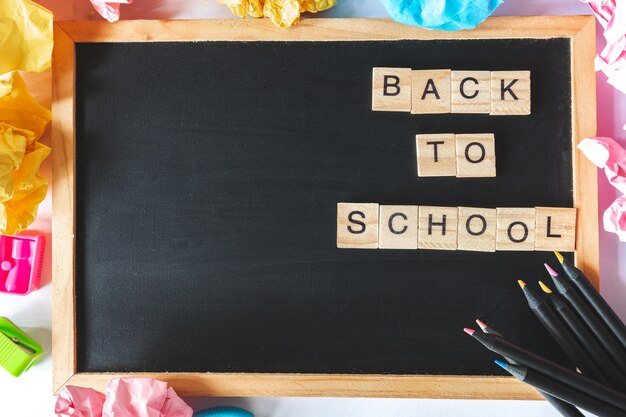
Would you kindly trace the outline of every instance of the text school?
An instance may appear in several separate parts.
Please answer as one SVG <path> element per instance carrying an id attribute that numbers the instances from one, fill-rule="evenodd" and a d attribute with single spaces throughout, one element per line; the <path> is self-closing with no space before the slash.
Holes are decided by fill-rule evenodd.
<path id="1" fill-rule="evenodd" d="M 576 224 L 576 209 L 556 207 L 518 208 L 491 208 L 385 205 L 373 203 L 337 203 L 337 248 L 376 249 L 426 249 L 480 251 L 484 252 L 505 251 L 549 251 L 553 250 L 570 251 L 575 250 Z"/>

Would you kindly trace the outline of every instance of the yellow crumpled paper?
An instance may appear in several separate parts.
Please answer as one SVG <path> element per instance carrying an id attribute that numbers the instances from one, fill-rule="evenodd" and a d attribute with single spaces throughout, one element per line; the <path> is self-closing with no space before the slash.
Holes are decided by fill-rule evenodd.
<path id="1" fill-rule="evenodd" d="M 0 231 L 4 234 L 15 234 L 27 228 L 35 219 L 39 203 L 44 199 L 47 191 L 48 181 L 36 174 L 42 162 L 50 153 L 50 148 L 38 141 L 51 117 L 50 111 L 39 105 L 29 93 L 23 80 L 17 72 L 11 72 L 0 76 Z"/>
<path id="2" fill-rule="evenodd" d="M 29 0 L 0 0 L 0 75 L 15 70 L 22 70 L 32 72 L 42 72 L 47 70 L 50 66 L 53 43 L 53 31 L 52 27 L 53 15 L 49 10 Z"/>
<path id="3" fill-rule="evenodd" d="M 33 137 L 32 132 L 22 131 L 0 121 L 0 203 L 6 202 L 13 197 L 14 188 L 13 181 L 14 171 L 20 167 L 25 154 L 26 146 L 28 140 L 28 136 Z"/>
<path id="4" fill-rule="evenodd" d="M 22 129 L 26 129 L 32 132 L 35 136 L 29 143 L 41 137 L 51 117 L 51 112 L 47 109 L 38 104 L 36 100 L 31 96 L 24 81 L 17 72 L 11 72 L 0 76 L 0 121 Z"/>
<path id="5" fill-rule="evenodd" d="M 289 27 L 299 22 L 301 13 L 305 11 L 313 13 L 331 8 L 336 4 L 336 0 L 217 0 L 221 3 L 224 4 L 230 9 L 232 13 L 240 17 L 245 18 L 247 14 L 252 17 L 267 17 L 275 24 L 280 27 Z"/>
<path id="6" fill-rule="evenodd" d="M 3 234 L 15 234 L 27 228 L 35 219 L 37 215 L 37 207 L 46 196 L 48 184 L 48 180 L 38 175 L 34 175 L 30 190 L 15 190 L 14 194 L 12 199 L 0 205 L 0 229 Z"/>

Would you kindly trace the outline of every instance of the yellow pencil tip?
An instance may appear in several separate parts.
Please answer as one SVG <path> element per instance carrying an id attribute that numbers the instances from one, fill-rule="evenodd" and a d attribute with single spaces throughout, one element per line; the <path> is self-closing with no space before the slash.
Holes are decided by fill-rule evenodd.
<path id="1" fill-rule="evenodd" d="M 560 263 L 563 263 L 564 258 L 558 251 L 554 251 L 554 253 Z"/>
<path id="2" fill-rule="evenodd" d="M 524 288 L 526 285 L 526 284 L 523 280 L 519 280 L 517 281 L 520 287 L 520 288 Z"/>
<path id="3" fill-rule="evenodd" d="M 545 284 L 541 281 L 539 281 L 539 284 L 541 288 L 545 293 L 550 294 L 552 293 L 551 289 Z"/>

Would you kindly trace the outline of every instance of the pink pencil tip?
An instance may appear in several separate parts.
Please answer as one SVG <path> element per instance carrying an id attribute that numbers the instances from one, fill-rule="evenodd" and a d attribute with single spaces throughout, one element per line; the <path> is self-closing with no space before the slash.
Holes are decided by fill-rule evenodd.
<path id="1" fill-rule="evenodd" d="M 544 266 L 548 272 L 551 276 L 558 276 L 558 273 L 553 270 L 547 263 L 544 263 Z"/>
<path id="2" fill-rule="evenodd" d="M 474 329 L 468 328 L 464 328 L 464 332 L 470 335 L 473 335 L 475 331 Z"/>
<path id="3" fill-rule="evenodd" d="M 488 327 L 486 324 L 479 319 L 476 319 L 475 321 L 479 326 L 480 328 L 484 330 L 485 329 Z"/>

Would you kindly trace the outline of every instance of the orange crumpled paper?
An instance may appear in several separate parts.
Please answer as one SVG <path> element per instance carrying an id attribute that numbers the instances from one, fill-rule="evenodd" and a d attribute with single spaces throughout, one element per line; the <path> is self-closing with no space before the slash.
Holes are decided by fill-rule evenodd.
<path id="1" fill-rule="evenodd" d="M 246 14 L 252 17 L 267 17 L 276 25 L 280 27 L 289 27 L 299 22 L 301 13 L 306 11 L 313 13 L 331 8 L 336 4 L 336 0 L 217 0 L 221 3 L 224 4 L 230 9 L 232 13 L 240 17 L 245 18 Z"/>
<path id="2" fill-rule="evenodd" d="M 0 232 L 11 235 L 26 229 L 36 218 L 38 205 L 45 197 L 49 181 L 37 174 L 42 161 L 51 153 L 49 147 L 37 141 L 43 133 L 51 117 L 50 111 L 38 104 L 28 92 L 25 84 L 18 72 L 10 72 L 0 76 Z"/>

